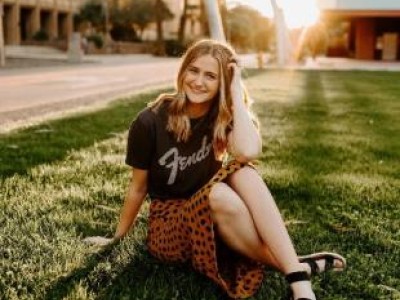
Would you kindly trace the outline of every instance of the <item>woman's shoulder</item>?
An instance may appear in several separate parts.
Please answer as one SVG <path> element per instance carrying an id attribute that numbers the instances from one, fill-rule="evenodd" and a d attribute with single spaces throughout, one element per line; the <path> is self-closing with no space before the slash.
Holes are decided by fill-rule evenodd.
<path id="1" fill-rule="evenodd" d="M 141 110 L 134 119 L 132 123 L 141 123 L 144 125 L 151 126 L 151 125 L 163 120 L 166 116 L 167 115 L 167 111 L 168 103 L 163 103 L 157 107 L 153 107 L 149 106 Z"/>
<path id="2" fill-rule="evenodd" d="M 137 115 L 135 119 L 136 119 L 135 121 L 147 122 L 152 121 L 156 118 L 156 113 L 149 107 L 145 107 L 147 108 L 142 109 Z"/>

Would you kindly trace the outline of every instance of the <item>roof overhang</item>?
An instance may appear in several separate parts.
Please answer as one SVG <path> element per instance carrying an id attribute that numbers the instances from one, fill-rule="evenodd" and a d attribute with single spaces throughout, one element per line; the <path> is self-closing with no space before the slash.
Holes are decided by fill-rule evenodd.
<path id="1" fill-rule="evenodd" d="M 400 10 L 348 10 L 328 9 L 322 11 L 322 14 L 327 17 L 352 18 L 359 17 L 400 17 Z"/>

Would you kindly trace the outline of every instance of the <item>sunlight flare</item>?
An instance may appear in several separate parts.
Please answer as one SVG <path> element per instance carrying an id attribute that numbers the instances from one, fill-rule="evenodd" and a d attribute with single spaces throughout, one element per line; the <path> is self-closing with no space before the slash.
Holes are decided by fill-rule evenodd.
<path id="1" fill-rule="evenodd" d="M 289 29 L 299 28 L 303 27 L 307 27 L 312 25 L 316 23 L 319 18 L 320 13 L 315 0 L 303 0 L 299 1 L 291 0 L 277 0 L 277 4 L 282 8 L 285 16 L 285 20 Z M 262 14 L 270 18 L 273 17 L 273 12 L 271 2 L 270 0 L 227 0 L 228 5 L 234 5 L 241 4 L 248 5 L 258 10 Z"/>
<path id="2" fill-rule="evenodd" d="M 311 26 L 317 22 L 319 18 L 320 11 L 317 7 L 315 0 L 305 0 L 301 1 L 285 0 L 278 1 L 284 12 L 285 18 L 288 28 L 292 29 L 295 28 L 307 27 Z"/>

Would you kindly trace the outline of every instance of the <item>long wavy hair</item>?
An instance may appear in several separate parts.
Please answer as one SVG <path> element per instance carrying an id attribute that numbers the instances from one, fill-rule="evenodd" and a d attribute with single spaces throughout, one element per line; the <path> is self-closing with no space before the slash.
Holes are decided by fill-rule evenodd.
<path id="1" fill-rule="evenodd" d="M 206 55 L 210 55 L 217 60 L 219 68 L 219 89 L 215 99 L 211 100 L 213 103 L 208 113 L 213 115 L 213 148 L 217 157 L 225 151 L 227 144 L 227 135 L 231 130 L 233 125 L 232 110 L 232 98 L 230 86 L 233 78 L 232 70 L 227 65 L 233 62 L 237 63 L 236 52 L 227 44 L 213 40 L 205 39 L 194 43 L 186 52 L 182 59 L 176 81 L 176 89 L 174 93 L 168 94 L 162 94 L 154 101 L 149 103 L 148 106 L 156 111 L 163 103 L 168 102 L 168 117 L 167 130 L 173 133 L 178 142 L 186 142 L 191 134 L 191 129 L 190 120 L 187 111 L 187 106 L 188 100 L 184 92 L 183 87 L 184 78 L 186 74 L 188 66 L 195 60 L 200 57 Z M 250 109 L 251 102 L 247 94 L 245 87 L 243 87 L 244 94 L 243 97 L 247 107 L 254 120 L 256 120 Z"/>

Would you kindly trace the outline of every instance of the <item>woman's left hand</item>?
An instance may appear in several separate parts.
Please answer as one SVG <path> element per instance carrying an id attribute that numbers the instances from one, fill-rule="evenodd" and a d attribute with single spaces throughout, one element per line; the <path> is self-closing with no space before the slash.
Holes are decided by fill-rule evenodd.
<path id="1" fill-rule="evenodd" d="M 105 246 L 110 245 L 116 242 L 118 240 L 114 238 L 108 238 L 100 236 L 90 236 L 92 237 L 87 237 L 84 239 L 83 240 L 84 243 L 92 245 L 101 246 Z"/>

